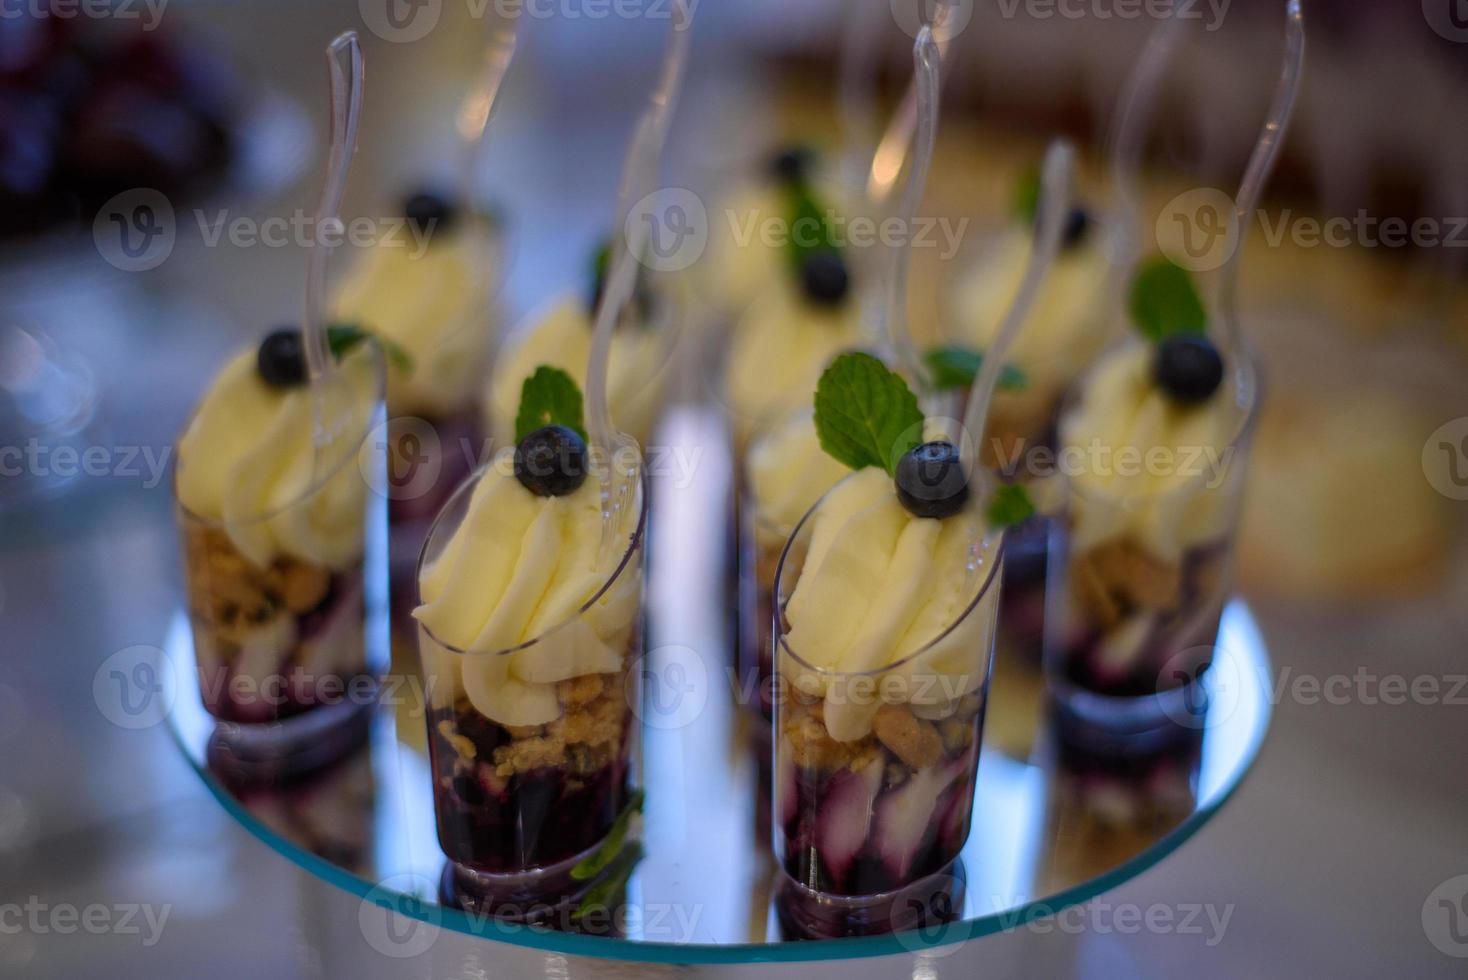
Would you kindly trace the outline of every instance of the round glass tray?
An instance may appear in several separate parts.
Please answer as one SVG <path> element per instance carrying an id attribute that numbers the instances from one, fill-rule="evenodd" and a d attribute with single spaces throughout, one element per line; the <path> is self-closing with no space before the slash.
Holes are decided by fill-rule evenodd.
<path id="1" fill-rule="evenodd" d="M 746 715 L 729 696 L 732 658 L 718 547 L 699 552 L 676 544 L 721 533 L 728 500 L 712 490 L 728 478 L 705 460 L 689 487 L 655 491 L 648 610 L 651 627 L 648 697 L 676 686 L 687 697 L 674 722 L 644 723 L 643 855 L 628 880 L 617 938 L 526 926 L 466 914 L 436 901 L 444 860 L 437 841 L 423 716 L 411 677 L 411 644 L 394 652 L 408 670 L 387 675 L 395 709 L 377 708 L 365 746 L 325 769 L 280 784 L 241 783 L 211 765 L 208 750 L 214 723 L 200 702 L 187 617 L 177 614 L 165 647 L 179 684 L 169 725 L 188 759 L 230 814 L 253 834 L 308 872 L 367 901 L 445 930 L 550 952 L 626 960 L 689 963 L 815 960 L 890 955 L 992 934 L 1077 905 L 1144 872 L 1196 833 L 1237 789 L 1257 754 L 1269 721 L 1267 650 L 1246 605 L 1235 599 L 1224 613 L 1213 668 L 1204 676 L 1210 704 L 1205 721 L 1160 751 L 1109 761 L 1065 746 L 1052 732 L 1037 668 L 1026 656 L 1002 646 L 996 658 L 969 839 L 961 855 L 964 883 L 961 912 L 946 925 L 884 936 L 783 942 L 771 898 L 777 874 L 768 846 L 756 836 L 755 770 Z"/>

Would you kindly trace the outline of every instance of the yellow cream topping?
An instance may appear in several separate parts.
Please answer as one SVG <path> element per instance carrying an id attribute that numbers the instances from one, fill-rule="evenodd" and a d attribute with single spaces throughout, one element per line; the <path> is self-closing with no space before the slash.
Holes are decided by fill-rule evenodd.
<path id="1" fill-rule="evenodd" d="M 780 669 L 799 691 L 824 694 L 824 721 L 832 738 L 848 742 L 869 734 L 873 716 L 884 701 L 907 702 L 927 717 L 944 717 L 955 709 L 958 699 L 980 687 L 986 675 L 998 594 L 997 582 L 986 591 L 978 609 L 962 615 L 988 579 L 997 535 L 989 533 L 973 507 L 944 520 L 913 517 L 899 502 L 890 475 L 869 467 L 852 474 L 835 487 L 815 513 L 805 560 L 784 612 L 788 627 L 780 653 Z M 849 678 L 852 672 L 882 672 L 869 689 Z"/>
<path id="2" fill-rule="evenodd" d="M 749 447 L 748 460 L 749 488 L 754 497 L 756 517 L 766 529 L 787 535 L 821 496 L 850 472 L 849 468 L 823 451 L 816 431 L 812 412 L 808 409 L 792 413 L 756 436 Z"/>
<path id="3" fill-rule="evenodd" d="M 571 495 L 543 498 L 528 491 L 511 473 L 498 466 L 487 471 L 476 486 L 463 521 L 434 560 L 421 573 L 419 585 L 422 602 L 412 613 L 424 629 L 420 646 L 432 682 L 449 688 L 434 695 L 455 698 L 462 692 L 484 716 L 505 725 L 536 725 L 556 720 L 561 711 L 554 684 L 584 674 L 615 672 L 621 667 L 640 612 L 641 563 L 632 560 L 591 606 L 581 613 L 616 568 L 598 566 L 602 527 L 600 484 L 593 474 Z M 637 497 L 630 513 L 636 514 L 642 500 Z"/>
<path id="4" fill-rule="evenodd" d="M 1068 383 L 1104 345 L 1108 312 L 1105 296 L 1109 265 L 1093 234 L 1086 242 L 1058 254 L 1035 301 L 1005 359 L 1025 372 L 1030 388 L 1051 394 Z M 984 351 L 990 345 L 1017 293 L 1033 249 L 1033 236 L 1028 229 L 1012 229 L 1001 238 L 975 273 L 958 283 L 954 297 L 956 342 Z"/>
<path id="5" fill-rule="evenodd" d="M 852 297 L 836 309 L 815 305 L 786 289 L 768 289 L 754 301 L 734 329 L 730 347 L 725 385 L 738 445 L 745 446 L 757 428 L 801 406 L 810 404 L 821 374 L 836 354 L 862 345 L 864 339 L 858 303 Z"/>
<path id="6" fill-rule="evenodd" d="M 360 323 L 403 349 L 411 360 L 411 368 L 389 365 L 388 400 L 394 414 L 448 415 L 472 406 L 485 364 L 485 356 L 496 327 L 491 303 L 493 239 L 481 221 L 473 227 L 435 235 L 423 245 L 414 240 L 384 242 L 373 247 L 344 281 L 333 304 L 335 318 Z"/>
<path id="7" fill-rule="evenodd" d="M 559 368 L 570 374 L 584 393 L 586 389 L 586 373 L 592 337 L 591 319 L 579 297 L 568 296 L 556 302 L 549 311 L 522 332 L 516 344 L 502 355 L 494 369 L 490 389 L 485 400 L 486 425 L 500 448 L 513 445 L 513 427 L 524 381 L 542 364 Z M 614 334 L 608 367 L 608 400 L 613 424 L 647 446 L 666 387 L 671 325 L 662 323 L 647 328 L 639 324 L 620 325 Z"/>
<path id="8" fill-rule="evenodd" d="M 253 346 L 230 359 L 206 394 L 177 446 L 176 491 L 180 505 L 198 517 L 220 522 L 240 553 L 264 568 L 279 554 L 341 569 L 362 555 L 367 484 L 356 462 L 378 408 L 379 361 L 365 345 L 348 353 L 323 385 L 276 389 L 263 382 L 256 369 L 257 351 Z M 317 397 L 325 433 L 318 441 L 315 434 Z"/>
<path id="9" fill-rule="evenodd" d="M 1152 377 L 1153 346 L 1138 342 L 1109 353 L 1097 364 L 1083 384 L 1080 401 L 1061 421 L 1062 462 L 1071 480 L 1072 548 L 1084 550 L 1118 537 L 1132 536 L 1164 562 L 1177 560 L 1184 549 L 1219 537 L 1227 527 L 1234 474 L 1240 470 L 1228 449 L 1242 421 L 1230 375 L 1205 404 L 1178 405 L 1158 388 Z"/>

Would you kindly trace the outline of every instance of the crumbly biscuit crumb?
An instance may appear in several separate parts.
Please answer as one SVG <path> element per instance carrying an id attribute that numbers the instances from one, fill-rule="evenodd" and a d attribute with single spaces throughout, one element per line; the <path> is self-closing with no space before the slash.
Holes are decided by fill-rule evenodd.
<path id="1" fill-rule="evenodd" d="M 935 726 L 914 716 L 907 707 L 894 704 L 886 704 L 879 709 L 873 720 L 873 730 L 877 738 L 905 764 L 914 769 L 926 768 L 936 763 L 943 753 L 943 741 Z"/>

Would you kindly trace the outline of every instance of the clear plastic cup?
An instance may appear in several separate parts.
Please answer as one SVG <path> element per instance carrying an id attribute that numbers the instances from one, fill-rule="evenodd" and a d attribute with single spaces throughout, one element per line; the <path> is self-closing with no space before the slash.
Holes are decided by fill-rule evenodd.
<path id="1" fill-rule="evenodd" d="M 1146 736 L 1178 724 L 1201 725 L 1202 695 L 1198 680 L 1211 663 L 1222 611 L 1228 596 L 1235 539 L 1258 404 L 1258 384 L 1253 364 L 1239 357 L 1219 398 L 1229 397 L 1232 439 L 1219 447 L 1182 447 L 1176 465 L 1194 450 L 1215 452 L 1213 462 L 1202 456 L 1192 464 L 1200 471 L 1162 493 L 1132 495 L 1110 488 L 1100 490 L 1068 475 L 1067 514 L 1053 523 L 1045 634 L 1045 672 L 1062 719 L 1121 735 Z M 1125 347 L 1106 356 L 1122 356 Z M 1144 455 L 1151 447 L 1134 447 Z"/>
<path id="2" fill-rule="evenodd" d="M 340 364 L 326 383 L 331 393 L 321 399 L 325 424 L 337 434 L 318 451 L 313 476 L 297 496 L 265 513 L 222 517 L 197 513 L 178 501 L 175 510 L 184 552 L 188 606 L 204 706 L 219 722 L 216 738 L 245 766 L 292 760 L 299 764 L 316 764 L 339 753 L 336 738 L 374 704 L 386 639 L 386 501 L 373 490 L 383 465 L 383 450 L 370 436 L 385 418 L 383 354 L 370 342 Z"/>
<path id="3" fill-rule="evenodd" d="M 647 513 L 643 488 L 639 481 L 629 541 L 596 592 L 572 618 L 515 647 L 492 651 L 469 651 L 445 642 L 420 622 L 418 629 L 419 653 L 428 710 L 427 723 L 439 844 L 450 861 L 444 879 L 445 898 L 486 915 L 513 908 L 517 918 L 560 911 L 594 882 L 572 871 L 601 846 L 640 784 L 639 708 L 640 675 L 635 666 L 643 651 L 644 560 Z M 476 486 L 494 469 L 484 467 L 454 493 L 431 529 L 419 563 L 419 581 L 463 524 Z M 522 696 L 553 707 L 554 721 L 519 726 L 508 716 Z"/>
<path id="4" fill-rule="evenodd" d="M 830 493 L 803 518 L 785 546 L 776 575 L 771 633 L 776 662 L 772 836 L 776 858 L 788 879 L 781 891 L 780 916 L 810 937 L 891 931 L 910 927 L 909 911 L 928 909 L 934 881 L 951 882 L 962 876 L 954 867 L 969 832 L 997 618 L 1002 562 L 1002 535 L 994 534 L 970 550 L 968 597 L 952 622 L 928 644 L 880 669 L 849 673 L 813 666 L 788 644 L 787 606 L 803 572 L 817 515 Z M 837 740 L 828 727 L 832 711 L 870 719 L 870 729 L 854 739 Z"/>

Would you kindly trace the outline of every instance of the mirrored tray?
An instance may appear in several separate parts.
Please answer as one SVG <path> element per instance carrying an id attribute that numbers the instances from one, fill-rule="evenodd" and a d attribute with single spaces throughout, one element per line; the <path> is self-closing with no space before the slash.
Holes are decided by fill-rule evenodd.
<path id="1" fill-rule="evenodd" d="M 270 847 L 312 874 L 369 902 L 442 929 L 552 952 L 628 960 L 686 963 L 816 960 L 887 955 L 988 935 L 1079 904 L 1144 872 L 1196 833 L 1232 795 L 1251 766 L 1268 727 L 1267 652 L 1248 608 L 1237 599 L 1225 610 L 1214 667 L 1204 676 L 1210 703 L 1205 722 L 1152 755 L 1107 762 L 1066 747 L 1051 731 L 1038 670 L 1018 651 L 1001 647 L 996 659 L 970 835 L 961 857 L 964 884 L 961 913 L 949 924 L 892 935 L 783 942 L 771 900 L 777 870 L 755 828 L 755 768 L 746 714 L 730 697 L 732 631 L 722 589 L 721 540 L 726 531 L 728 462 L 705 452 L 690 480 L 654 487 L 649 596 L 648 696 L 671 684 L 686 693 L 678 712 L 644 717 L 644 855 L 629 878 L 617 938 L 544 929 L 473 916 L 436 902 L 444 858 L 437 843 L 423 714 L 413 695 L 411 646 L 393 651 L 404 671 L 388 674 L 398 706 L 373 713 L 366 745 L 324 770 L 280 784 L 242 783 L 209 762 L 213 725 L 199 698 L 187 618 L 177 614 L 165 647 L 179 686 L 169 725 L 188 759 L 229 813 Z M 670 444 L 715 445 L 718 423 L 710 414 L 688 411 L 669 420 Z M 686 546 L 699 540 L 717 543 L 705 550 Z"/>

